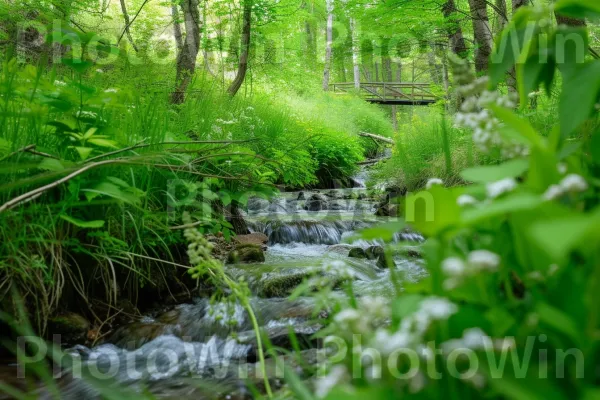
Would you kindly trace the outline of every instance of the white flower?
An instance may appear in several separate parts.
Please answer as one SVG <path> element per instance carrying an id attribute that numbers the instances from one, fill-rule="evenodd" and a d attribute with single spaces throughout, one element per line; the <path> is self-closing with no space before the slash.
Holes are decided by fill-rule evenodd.
<path id="1" fill-rule="evenodd" d="M 442 262 L 442 269 L 445 274 L 452 276 L 460 276 L 464 274 L 466 266 L 462 259 L 455 257 L 451 257 L 446 259 Z"/>
<path id="2" fill-rule="evenodd" d="M 563 188 L 559 185 L 551 185 L 546 191 L 543 195 L 543 199 L 549 201 L 556 199 L 560 197 L 564 194 Z"/>
<path id="3" fill-rule="evenodd" d="M 361 318 L 360 314 L 357 310 L 352 308 L 348 308 L 341 311 L 337 314 L 335 315 L 334 320 L 335 321 L 341 324 L 354 322 Z"/>
<path id="4" fill-rule="evenodd" d="M 513 191 L 517 186 L 517 182 L 512 178 L 507 178 L 502 180 L 488 184 L 486 188 L 488 197 L 494 199 L 506 193 Z"/>
<path id="5" fill-rule="evenodd" d="M 492 252 L 485 250 L 477 250 L 471 252 L 468 257 L 468 261 L 470 265 L 479 269 L 496 270 L 500 263 L 500 257 L 496 254 Z"/>
<path id="6" fill-rule="evenodd" d="M 97 69 L 96 72 L 100 74 L 103 74 L 105 72 L 101 69 Z"/>
<path id="7" fill-rule="evenodd" d="M 443 185 L 444 183 L 441 179 L 437 178 L 432 178 L 430 179 L 429 179 L 426 185 L 426 189 L 430 190 L 433 186 L 438 185 Z"/>
<path id="8" fill-rule="evenodd" d="M 384 355 L 388 355 L 392 353 L 397 350 L 406 349 L 412 342 L 412 335 L 402 330 L 401 330 L 392 334 L 386 329 L 382 328 L 376 332 L 371 344 L 377 349 Z"/>
<path id="9" fill-rule="evenodd" d="M 55 80 L 54 83 L 54 85 L 60 87 L 64 87 L 68 85 L 65 82 L 57 80 Z"/>
<path id="10" fill-rule="evenodd" d="M 317 397 L 322 398 L 326 397 L 329 392 L 336 386 L 348 379 L 348 372 L 345 366 L 341 365 L 335 365 L 327 375 L 318 379 L 316 382 L 315 393 Z"/>
<path id="11" fill-rule="evenodd" d="M 458 311 L 458 307 L 454 304 L 443 298 L 439 298 L 431 297 L 422 301 L 420 307 L 420 312 L 427 314 L 431 319 L 437 320 L 441 320 L 446 319 Z"/>
<path id="12" fill-rule="evenodd" d="M 373 297 L 367 296 L 360 299 L 360 307 L 363 312 L 372 319 L 385 319 L 390 317 L 391 310 L 388 305 L 388 301 L 382 297 Z"/>
<path id="13" fill-rule="evenodd" d="M 118 91 L 118 89 L 114 88 L 111 88 L 107 89 L 103 92 L 108 93 L 117 93 Z"/>
<path id="14" fill-rule="evenodd" d="M 570 174 L 561 181 L 560 185 L 565 191 L 572 192 L 582 192 L 588 189 L 588 185 L 584 178 L 579 175 L 575 174 Z"/>
<path id="15" fill-rule="evenodd" d="M 563 175 L 566 174 L 566 173 L 568 169 L 567 165 L 563 163 L 559 163 L 557 167 L 559 173 Z"/>
<path id="16" fill-rule="evenodd" d="M 474 197 L 469 195 L 463 194 L 457 198 L 457 204 L 462 207 L 473 205 L 477 203 L 477 201 Z"/>

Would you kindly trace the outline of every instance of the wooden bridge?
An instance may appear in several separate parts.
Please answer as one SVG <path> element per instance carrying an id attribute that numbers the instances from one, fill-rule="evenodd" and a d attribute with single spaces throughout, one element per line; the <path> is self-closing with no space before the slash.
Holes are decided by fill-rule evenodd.
<path id="1" fill-rule="evenodd" d="M 376 82 L 361 82 L 358 90 L 353 82 L 349 83 L 336 83 L 331 85 L 334 93 L 354 93 L 358 92 L 365 100 L 371 103 L 394 105 L 427 105 L 435 103 L 440 97 L 434 94 L 430 90 L 431 85 L 426 83 L 398 83 Z"/>

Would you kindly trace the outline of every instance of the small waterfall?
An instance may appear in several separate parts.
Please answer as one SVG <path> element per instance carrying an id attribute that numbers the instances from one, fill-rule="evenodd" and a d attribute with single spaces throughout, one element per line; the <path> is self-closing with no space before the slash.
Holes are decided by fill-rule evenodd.
<path id="1" fill-rule="evenodd" d="M 292 243 L 321 244 L 331 245 L 341 243 L 343 233 L 366 228 L 373 223 L 352 220 L 348 221 L 338 220 L 336 221 L 281 221 L 253 222 L 249 223 L 249 228 L 254 232 L 258 232 L 266 234 L 269 238 L 269 244 L 288 244 Z"/>

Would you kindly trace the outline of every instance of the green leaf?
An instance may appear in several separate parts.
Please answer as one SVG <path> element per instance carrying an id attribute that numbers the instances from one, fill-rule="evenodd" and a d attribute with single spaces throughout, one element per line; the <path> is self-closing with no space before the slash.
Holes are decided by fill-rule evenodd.
<path id="1" fill-rule="evenodd" d="M 65 168 L 62 163 L 58 160 L 49 158 L 45 158 L 38 166 L 39 169 L 56 172 L 59 171 L 63 171 Z"/>
<path id="2" fill-rule="evenodd" d="M 595 212 L 589 215 L 579 214 L 574 214 L 570 216 L 544 220 L 533 224 L 530 228 L 529 232 L 533 241 L 537 243 L 539 248 L 546 252 L 550 258 L 559 262 L 564 262 L 573 250 L 587 248 L 594 249 L 600 240 L 600 232 L 597 228 L 600 223 L 600 211 L 596 210 Z"/>
<path id="3" fill-rule="evenodd" d="M 104 226 L 105 222 L 104 220 L 84 221 L 61 213 L 60 218 L 78 227 L 83 228 L 100 228 Z"/>
<path id="4" fill-rule="evenodd" d="M 77 151 L 79 155 L 81 160 L 86 160 L 92 152 L 95 149 L 88 147 L 73 146 L 70 148 L 74 148 Z"/>
<path id="5" fill-rule="evenodd" d="M 489 166 L 480 166 L 466 169 L 459 175 L 467 181 L 478 183 L 488 183 L 498 181 L 507 178 L 515 178 L 521 176 L 528 169 L 529 165 L 528 161 L 525 159 L 515 159 L 499 165 Z"/>
<path id="6" fill-rule="evenodd" d="M 542 203 L 541 197 L 526 193 L 515 193 L 508 197 L 498 200 L 493 201 L 492 203 L 481 207 L 468 209 L 463 212 L 462 219 L 463 223 L 468 226 L 476 224 L 481 222 L 487 220 L 520 211 L 529 210 L 534 209 Z"/>
<path id="7" fill-rule="evenodd" d="M 579 345 L 581 342 L 580 330 L 571 317 L 564 313 L 560 310 L 545 303 L 541 303 L 536 307 L 536 311 L 539 317 L 540 321 L 547 325 L 564 334 L 572 340 L 575 345 Z"/>
<path id="8" fill-rule="evenodd" d="M 555 9 L 557 13 L 568 17 L 584 19 L 587 18 L 600 18 L 600 3 L 596 0 L 559 0 L 555 5 Z"/>
<path id="9" fill-rule="evenodd" d="M 421 233 L 432 236 L 437 234 L 453 226 L 458 224 L 460 215 L 460 208 L 457 204 L 455 194 L 449 189 L 439 186 L 434 186 L 430 190 L 408 195 L 405 200 L 406 208 L 406 222 L 412 225 Z"/>
<path id="10" fill-rule="evenodd" d="M 534 146 L 541 147 L 545 146 L 544 142 L 542 138 L 529 122 L 508 109 L 491 105 L 490 108 L 499 119 L 509 128 L 516 132 L 529 143 Z"/>
<path id="11" fill-rule="evenodd" d="M 115 141 L 100 138 L 96 138 L 92 137 L 92 138 L 87 141 L 87 142 L 95 145 L 101 147 L 105 147 L 109 148 L 118 149 L 118 147 Z"/>
<path id="12" fill-rule="evenodd" d="M 83 136 L 83 140 L 87 140 L 91 138 L 97 131 L 99 129 L 95 127 L 91 127 Z"/>
<path id="13" fill-rule="evenodd" d="M 563 89 L 560 100 L 560 121 L 562 138 L 567 138 L 589 118 L 595 110 L 595 107 L 600 89 L 600 60 L 587 63 L 576 72 L 571 79 L 563 81 Z"/>

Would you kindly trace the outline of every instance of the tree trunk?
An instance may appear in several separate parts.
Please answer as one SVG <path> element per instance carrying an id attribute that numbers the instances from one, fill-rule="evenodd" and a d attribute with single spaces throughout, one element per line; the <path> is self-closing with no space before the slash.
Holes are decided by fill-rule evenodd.
<path id="1" fill-rule="evenodd" d="M 392 66 L 392 62 L 391 57 L 387 56 L 383 58 L 383 66 L 385 74 L 384 80 L 388 82 L 394 82 Z M 393 126 L 395 133 L 398 129 L 397 110 L 397 106 L 392 104 L 391 109 L 391 118 Z"/>
<path id="2" fill-rule="evenodd" d="M 243 21 L 241 42 L 241 51 L 238 70 L 235 78 L 228 89 L 228 92 L 232 97 L 235 96 L 241 87 L 245 79 L 248 68 L 249 55 L 251 40 L 251 32 L 252 12 L 253 0 L 243 0 Z"/>
<path id="3" fill-rule="evenodd" d="M 317 38 L 315 32 L 315 27 L 312 20 L 313 16 L 313 10 L 308 8 L 309 4 L 305 4 L 308 13 L 310 13 L 310 18 L 305 21 L 306 46 L 306 50 L 308 61 L 312 65 L 316 62 L 317 56 Z"/>
<path id="4" fill-rule="evenodd" d="M 508 13 L 506 0 L 496 0 L 495 5 L 495 10 L 497 15 L 496 22 L 496 32 L 498 33 L 502 31 L 508 23 Z"/>
<path id="5" fill-rule="evenodd" d="M 174 36 L 177 48 L 177 52 L 178 58 L 182 51 L 184 44 L 183 39 L 183 35 L 179 21 L 179 14 L 176 3 L 173 1 L 171 6 L 172 18 L 173 22 Z"/>
<path id="6" fill-rule="evenodd" d="M 233 200 L 229 207 L 229 214 L 227 217 L 228 222 L 232 225 L 234 233 L 237 235 L 243 235 L 251 233 L 248 226 L 240 210 L 240 205 L 237 200 Z"/>
<path id="7" fill-rule="evenodd" d="M 185 93 L 191 81 L 195 71 L 196 65 L 196 61 L 199 50 L 200 42 L 200 32 L 201 26 L 198 5 L 198 0 L 183 0 L 181 5 L 185 20 L 186 36 L 182 50 L 179 55 L 177 60 L 176 89 L 172 96 L 171 100 L 173 104 L 180 104 L 184 102 L 185 98 Z"/>
<path id="8" fill-rule="evenodd" d="M 487 9 L 487 4 L 486 0 L 469 0 L 471 14 L 473 25 L 474 37 L 477 47 L 475 53 L 475 63 L 476 71 L 479 73 L 487 71 L 489 59 L 492 51 L 492 36 Z"/>
<path id="9" fill-rule="evenodd" d="M 358 34 L 356 30 L 356 21 L 352 18 L 350 20 L 350 25 L 352 41 L 352 52 L 353 66 L 354 84 L 356 89 L 360 89 L 360 51 L 358 38 Z"/>
<path id="10" fill-rule="evenodd" d="M 508 89 L 512 94 L 517 92 L 516 69 L 514 65 L 508 73 L 507 82 Z M 512 0 L 512 11 L 513 15 L 522 7 L 528 5 L 529 0 Z"/>
<path id="11" fill-rule="evenodd" d="M 462 58 L 466 58 L 468 51 L 460 23 L 454 20 L 459 13 L 454 0 L 449 0 L 442 6 L 442 11 L 448 25 L 447 31 L 449 38 L 452 52 L 456 54 Z"/>
<path id="12" fill-rule="evenodd" d="M 333 0 L 327 0 L 327 10 L 328 18 L 327 16 L 326 41 L 326 47 L 325 62 L 323 82 L 323 90 L 328 92 L 331 72 L 332 49 L 333 37 L 333 13 L 334 7 Z"/>
<path id="13" fill-rule="evenodd" d="M 125 0 L 120 0 L 121 7 L 124 19 L 125 25 L 125 29 L 128 39 L 132 45 L 132 46 L 137 53 L 138 49 L 133 40 L 130 29 L 130 21 L 125 2 Z"/>

